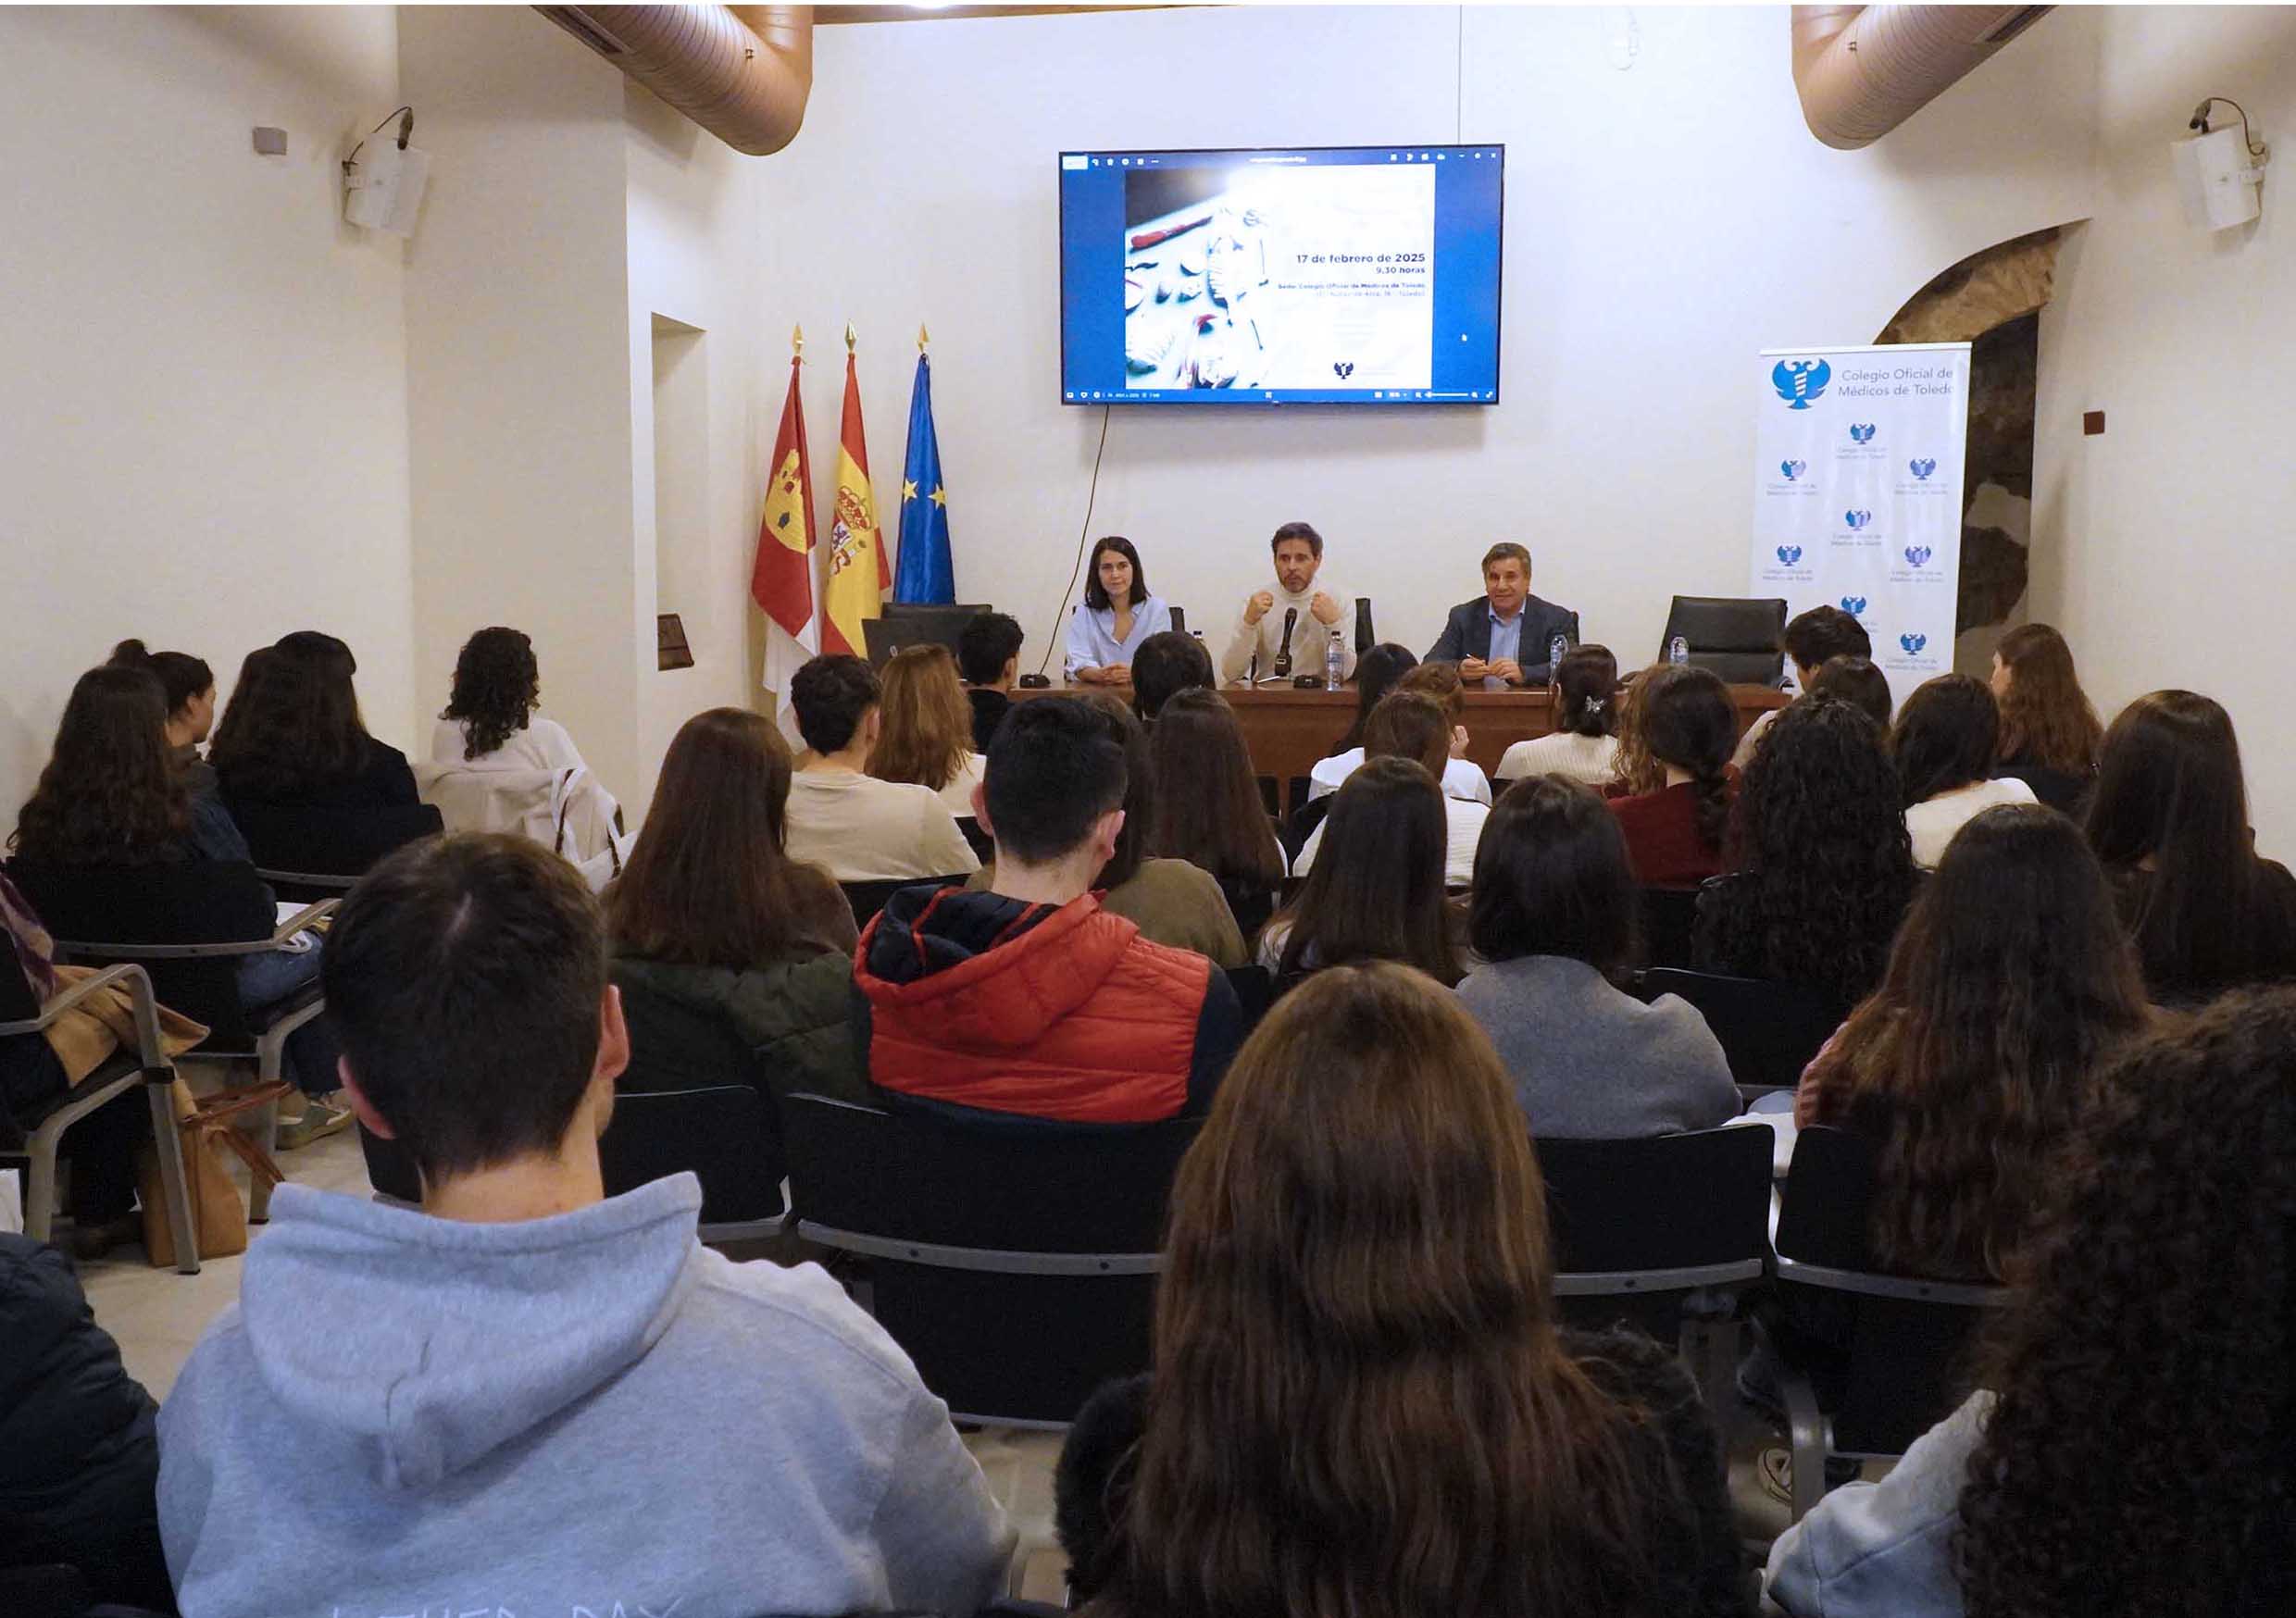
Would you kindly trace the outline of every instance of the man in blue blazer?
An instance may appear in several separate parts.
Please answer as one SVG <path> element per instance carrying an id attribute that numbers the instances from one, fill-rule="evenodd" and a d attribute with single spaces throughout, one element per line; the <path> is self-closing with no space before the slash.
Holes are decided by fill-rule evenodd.
<path id="1" fill-rule="evenodd" d="M 1511 542 L 1493 544 L 1481 562 L 1487 593 L 1450 610 L 1443 632 L 1424 660 L 1457 662 L 1463 680 L 1471 688 L 1499 689 L 1545 683 L 1552 676 L 1548 662 L 1553 637 L 1560 633 L 1573 646 L 1579 641 L 1578 614 L 1530 594 L 1531 559 L 1526 547 Z"/>

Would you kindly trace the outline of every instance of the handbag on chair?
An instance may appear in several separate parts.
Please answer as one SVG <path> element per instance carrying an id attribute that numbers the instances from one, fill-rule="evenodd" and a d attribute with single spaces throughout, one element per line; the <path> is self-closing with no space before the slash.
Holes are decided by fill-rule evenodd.
<path id="1" fill-rule="evenodd" d="M 173 1110 L 183 1141 L 184 1170 L 200 1258 L 205 1259 L 244 1253 L 249 1242 L 247 1215 L 220 1152 L 227 1148 L 245 1161 L 251 1176 L 274 1188 L 285 1177 L 266 1151 L 232 1124 L 239 1115 L 288 1095 L 292 1087 L 280 1081 L 222 1091 L 197 1101 L 180 1077 L 170 1088 Z M 172 1267 L 176 1262 L 175 1241 L 168 1223 L 156 1151 L 147 1148 L 139 1152 L 137 1176 L 146 1254 L 154 1267 Z"/>

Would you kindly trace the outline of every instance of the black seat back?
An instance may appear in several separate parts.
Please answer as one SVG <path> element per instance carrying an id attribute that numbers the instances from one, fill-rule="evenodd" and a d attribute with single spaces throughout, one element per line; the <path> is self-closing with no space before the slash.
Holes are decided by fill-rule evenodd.
<path id="1" fill-rule="evenodd" d="M 1546 1191 L 1555 1268 L 1566 1314 L 1594 1325 L 1626 1314 L 1671 1338 L 1675 1313 L 1684 1293 L 1705 1288 L 1748 1284 L 1761 1276 L 1766 1258 L 1775 1136 L 1767 1126 L 1736 1126 L 1640 1139 L 1589 1140 L 1541 1138 L 1534 1142 Z"/>
<path id="2" fill-rule="evenodd" d="M 611 1195 L 671 1173 L 692 1170 L 704 1180 L 704 1224 L 737 1223 L 770 1217 L 781 1209 L 780 1182 L 786 1173 L 778 1110 L 755 1053 L 729 1019 L 617 969 L 614 974 L 630 1035 L 630 1063 L 618 1080 L 615 1115 L 600 1146 L 607 1189 Z"/>
<path id="3" fill-rule="evenodd" d="M 311 808 L 234 802 L 230 807 L 257 867 L 267 870 L 356 878 L 401 846 L 444 829 L 440 810 L 428 804 L 357 810 Z M 325 887 L 282 882 L 274 884 L 282 899 L 307 902 L 341 890 L 339 884 Z"/>
<path id="4" fill-rule="evenodd" d="M 1014 1119 L 960 1120 L 906 1109 L 897 1114 L 808 1095 L 789 1097 L 783 1118 L 792 1198 L 803 1236 L 868 1255 L 871 1313 L 914 1360 L 926 1384 L 961 1415 L 1004 1424 L 1065 1425 L 1101 1381 L 1146 1369 L 1154 1275 L 1171 1179 L 1201 1121 L 1182 1118 L 1139 1126 L 1051 1125 Z"/>
<path id="5" fill-rule="evenodd" d="M 1642 975 L 1641 989 L 1646 1001 L 1671 992 L 1697 1008 L 1724 1051 L 1735 1082 L 1748 1099 L 1777 1089 L 1795 1088 L 1803 1071 L 1843 1021 L 1844 1009 L 1829 996 L 1803 986 L 1655 967 Z"/>
<path id="6" fill-rule="evenodd" d="M 1784 598 L 1728 598 L 1675 595 L 1660 643 L 1657 658 L 1664 662 L 1672 641 L 1678 635 L 1688 642 L 1690 664 L 1712 670 L 1728 683 L 1777 686 L 1783 673 L 1783 653 L 1778 645 L 1788 613 Z"/>
<path id="7" fill-rule="evenodd" d="M 273 901 L 252 864 L 192 860 L 137 866 L 46 867 L 19 859 L 10 873 L 52 935 L 58 940 L 120 945 L 178 945 L 258 940 L 270 936 L 278 918 Z M 201 1053 L 252 1051 L 255 1036 L 237 995 L 237 957 L 143 960 L 158 1002 L 210 1027 Z M 102 966 L 136 957 L 96 951 L 72 954 L 76 964 Z"/>
<path id="8" fill-rule="evenodd" d="M 1641 888 L 1640 905 L 1643 962 L 1652 967 L 1686 968 L 1691 965 L 1697 895 L 1696 889 Z"/>
<path id="9" fill-rule="evenodd" d="M 362 1123 L 357 1126 L 362 1153 L 370 1186 L 376 1191 L 403 1202 L 418 1203 L 421 1197 L 420 1177 L 411 1156 L 401 1143 L 374 1135 Z"/>
<path id="10" fill-rule="evenodd" d="M 857 927 L 865 930 L 870 922 L 884 907 L 893 894 L 905 889 L 916 886 L 939 887 L 962 884 L 967 879 L 960 874 L 935 877 L 856 880 L 841 880 L 839 885 L 845 894 L 853 911 Z"/>
<path id="11" fill-rule="evenodd" d="M 1779 1258 L 1894 1284 L 1899 1297 L 1817 1288 L 1782 1268 L 1779 1287 L 1822 1297 L 1821 1308 L 1849 1316 L 1846 1339 L 1850 1344 L 1845 1377 L 1833 1400 L 1833 1449 L 1846 1455 L 1898 1455 L 1961 1403 L 1974 1386 L 1972 1349 L 1989 1308 L 1971 1300 L 1979 1294 L 1996 1305 L 2007 1296 L 2004 1288 L 1885 1275 L 1873 1261 L 1869 1224 L 1876 1182 L 1874 1147 L 1849 1131 L 1814 1126 L 1799 1132 L 1782 1199 L 1775 1246 Z"/>

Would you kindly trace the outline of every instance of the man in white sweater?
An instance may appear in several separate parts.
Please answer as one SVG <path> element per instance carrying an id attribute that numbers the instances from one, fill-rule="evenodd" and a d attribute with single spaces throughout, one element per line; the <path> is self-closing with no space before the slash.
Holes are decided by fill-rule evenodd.
<path id="1" fill-rule="evenodd" d="M 1242 680 L 1249 673 L 1260 682 L 1306 674 L 1323 676 L 1325 647 L 1332 631 L 1341 631 L 1343 675 L 1352 675 L 1356 657 L 1343 623 L 1348 597 L 1334 586 L 1316 584 L 1325 543 L 1310 524 L 1294 521 L 1278 528 L 1271 541 L 1276 576 L 1275 588 L 1258 591 L 1245 602 L 1220 660 L 1219 674 L 1224 682 Z"/>

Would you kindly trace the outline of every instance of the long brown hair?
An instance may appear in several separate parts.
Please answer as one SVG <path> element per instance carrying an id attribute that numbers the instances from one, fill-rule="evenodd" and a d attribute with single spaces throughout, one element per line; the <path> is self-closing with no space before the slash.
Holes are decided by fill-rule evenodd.
<path id="1" fill-rule="evenodd" d="M 1277 888 L 1285 874 L 1282 852 L 1260 797 L 1241 728 L 1229 704 L 1216 690 L 1191 687 L 1167 698 L 1149 738 L 1154 771 L 1163 781 L 1189 783 L 1187 790 L 1158 793 L 1148 847 L 1152 855 L 1187 860 L 1218 878 Z"/>
<path id="2" fill-rule="evenodd" d="M 1278 969 L 1279 977 L 1354 961 L 1388 959 L 1416 966 L 1448 986 L 1462 976 L 1450 929 L 1444 890 L 1448 839 L 1447 812 L 1436 780 L 1422 765 L 1404 757 L 1372 759 L 1352 774 L 1335 793 L 1305 884 L 1294 901 L 1269 921 L 1267 931 L 1286 934 Z"/>
<path id="3" fill-rule="evenodd" d="M 2000 700 L 2001 730 L 1997 753 L 2002 762 L 2024 762 L 2085 778 L 2095 770 L 2103 732 L 2099 716 L 2079 684 L 2069 645 L 2053 627 L 2030 622 L 2007 631 L 1996 648 L 1996 655 L 2011 678 Z"/>
<path id="4" fill-rule="evenodd" d="M 1640 730 L 1641 741 L 1660 765 L 1671 765 L 1689 773 L 1696 794 L 1695 828 L 1701 840 L 1710 849 L 1720 850 L 1731 809 L 1728 768 L 1738 740 L 1737 716 L 1725 683 L 1710 670 L 1694 666 L 1666 665 L 1646 677 L 1647 693 Z"/>
<path id="5" fill-rule="evenodd" d="M 1374 963 L 1324 972 L 1280 1002 L 1240 1052 L 1177 1178 L 1154 1328 L 1154 1375 L 1134 1482 L 1117 1528 L 1116 1592 L 1092 1610 L 1185 1618 L 1277 1613 L 1331 1618 L 1593 1612 L 1633 1618 L 1689 1611 L 1679 1574 L 1651 1553 L 1656 1489 L 1628 1443 L 1637 1414 L 1608 1399 L 1563 1349 L 1550 1310 L 1551 1264 L 1541 1179 L 1500 1059 L 1454 999 L 1417 974 Z"/>
<path id="6" fill-rule="evenodd" d="M 1871 1233 L 1878 1260 L 1912 1274 L 2000 1277 L 2030 1228 L 2049 1155 L 2073 1129 L 2088 1103 L 2101 1060 L 2146 1022 L 2145 994 L 2103 872 L 2076 827 L 2051 809 L 2021 804 L 1985 811 L 1962 828 L 1909 913 L 1879 990 L 1854 1013 L 1804 1080 L 1816 1088 L 1817 1122 L 1844 1125 L 1880 1143 Z"/>
<path id="7" fill-rule="evenodd" d="M 695 715 L 680 728 L 664 758 L 651 809 L 621 874 L 605 895 L 607 922 L 615 944 L 621 952 L 645 959 L 742 970 L 789 953 L 834 947 L 831 941 L 810 935 L 800 922 L 807 905 L 800 886 L 809 873 L 785 856 L 785 816 L 792 765 L 787 745 L 767 719 L 746 710 L 717 708 Z"/>
<path id="8" fill-rule="evenodd" d="M 89 670 L 75 683 L 60 720 L 53 752 L 20 815 L 10 846 L 28 862 L 59 866 L 152 865 L 179 855 L 190 817 L 188 787 L 164 739 L 168 710 L 160 678 L 144 669 L 113 664 Z"/>
<path id="9" fill-rule="evenodd" d="M 356 663 L 347 644 L 333 636 L 308 630 L 285 635 L 272 648 L 249 654 L 216 731 L 208 756 L 228 798 L 285 799 L 314 787 L 351 778 L 365 766 L 372 741 L 363 723 L 353 681 Z"/>
<path id="10" fill-rule="evenodd" d="M 1654 675 L 1669 665 L 1658 664 L 1643 670 L 1625 684 L 1618 699 L 1616 719 L 1617 749 L 1615 757 L 1612 791 L 1616 795 L 1639 795 L 1662 789 L 1665 784 L 1665 765 L 1651 753 L 1648 742 L 1648 703 Z"/>
<path id="11" fill-rule="evenodd" d="M 932 644 L 908 647 L 894 654 L 881 669 L 881 732 L 870 753 L 866 774 L 881 780 L 922 785 L 939 792 L 960 776 L 972 752 L 972 715 L 951 653 L 944 646 Z"/>

